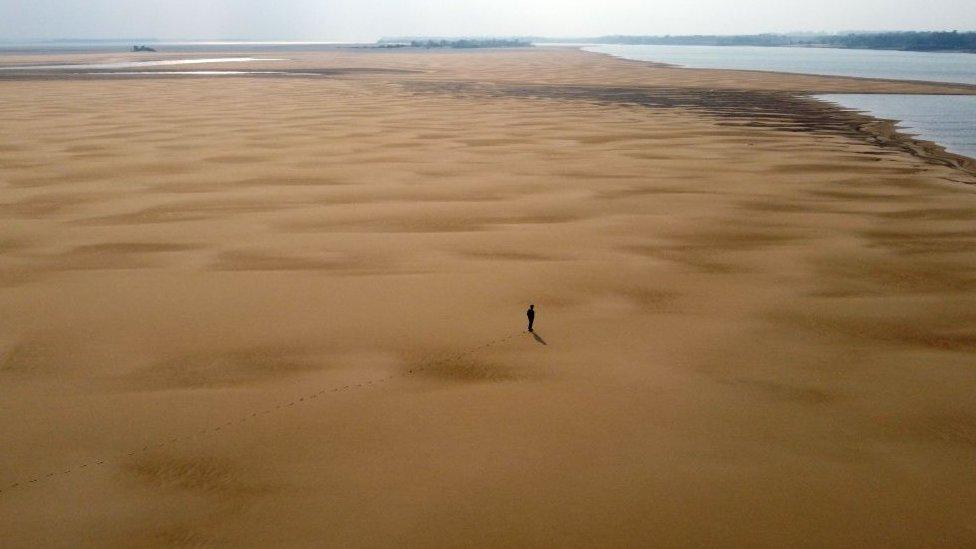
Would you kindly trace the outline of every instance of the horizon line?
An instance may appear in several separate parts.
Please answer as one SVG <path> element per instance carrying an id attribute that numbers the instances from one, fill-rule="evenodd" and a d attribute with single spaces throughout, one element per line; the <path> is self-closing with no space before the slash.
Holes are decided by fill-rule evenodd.
<path id="1" fill-rule="evenodd" d="M 727 33 L 609 33 L 586 35 L 497 34 L 461 34 L 457 35 L 437 34 L 407 34 L 383 35 L 376 38 L 353 40 L 343 40 L 312 38 L 255 38 L 233 37 L 185 37 L 181 38 L 167 37 L 58 37 L 0 38 L 0 43 L 21 42 L 111 42 L 133 41 L 151 43 L 180 42 L 200 42 L 223 43 L 231 42 L 254 43 L 309 44 L 352 44 L 398 38 L 456 39 L 471 38 L 528 38 L 551 39 L 619 37 L 696 37 L 707 36 L 724 37 L 777 35 L 781 36 L 798 35 L 880 34 L 920 32 L 975 33 L 976 27 L 970 30 L 950 29 L 837 30 L 804 30 Z"/>

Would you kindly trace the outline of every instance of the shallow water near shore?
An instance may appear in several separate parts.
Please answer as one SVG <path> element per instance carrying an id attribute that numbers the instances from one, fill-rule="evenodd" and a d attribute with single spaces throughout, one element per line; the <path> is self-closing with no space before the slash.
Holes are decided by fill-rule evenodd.
<path id="1" fill-rule="evenodd" d="M 976 54 L 810 48 L 708 46 L 601 45 L 583 48 L 587 51 L 607 54 L 626 59 L 673 64 L 691 68 L 747 70 L 905 80 L 976 84 Z M 817 97 L 880 118 L 900 121 L 899 127 L 920 138 L 938 143 L 951 152 L 976 158 L 976 96 L 864 94 L 836 94 Z"/>
<path id="2" fill-rule="evenodd" d="M 911 95 L 831 94 L 815 96 L 819 99 L 837 104 L 843 107 L 867 113 L 878 118 L 901 121 L 898 125 L 904 132 L 925 140 L 936 142 L 942 145 L 950 152 L 970 157 L 976 159 L 976 96 Z"/>
<path id="3" fill-rule="evenodd" d="M 870 78 L 976 84 L 976 54 L 964 53 L 944 53 L 822 48 L 720 46 L 601 45 L 595 45 L 583 49 L 626 59 L 672 64 L 690 68 L 748 70 Z"/>

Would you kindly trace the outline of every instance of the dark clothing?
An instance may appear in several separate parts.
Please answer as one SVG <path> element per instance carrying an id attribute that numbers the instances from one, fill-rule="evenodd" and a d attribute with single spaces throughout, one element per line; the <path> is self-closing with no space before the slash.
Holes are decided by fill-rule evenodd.
<path id="1" fill-rule="evenodd" d="M 528 318 L 528 331 L 533 331 L 533 324 L 535 316 L 535 313 L 533 309 L 529 309 L 526 313 Z"/>

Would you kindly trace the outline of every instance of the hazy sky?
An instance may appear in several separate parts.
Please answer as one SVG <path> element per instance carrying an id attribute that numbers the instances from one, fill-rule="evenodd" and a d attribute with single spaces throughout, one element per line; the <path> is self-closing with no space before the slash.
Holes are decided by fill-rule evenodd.
<path id="1" fill-rule="evenodd" d="M 976 0 L 531 0 L 467 0 L 458 2 L 427 0 L 0 0 L 0 39 L 51 38 L 249 38 L 254 39 L 364 41 L 392 35 L 515 35 L 588 36 L 606 34 L 725 34 L 811 30 L 888 30 L 911 29 L 938 30 L 976 30 Z"/>

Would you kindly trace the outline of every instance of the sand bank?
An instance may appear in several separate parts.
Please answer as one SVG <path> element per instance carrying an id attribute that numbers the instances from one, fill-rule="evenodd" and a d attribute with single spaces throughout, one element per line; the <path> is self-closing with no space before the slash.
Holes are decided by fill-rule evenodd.
<path id="1" fill-rule="evenodd" d="M 968 87 L 657 67 L 569 50 L 408 53 L 338 50 L 290 55 L 291 61 L 242 64 L 252 70 L 323 72 L 313 76 L 98 78 L 31 75 L 0 81 L 0 432 L 0 528 L 6 545 L 658 545 L 964 545 L 976 542 L 972 457 L 976 444 L 976 313 L 974 177 L 935 151 L 925 151 L 866 120 L 803 97 L 828 92 L 969 93 Z M 538 338 L 521 331 L 527 303 L 536 303 Z M 101 56 L 66 56 L 49 62 L 105 61 Z"/>

